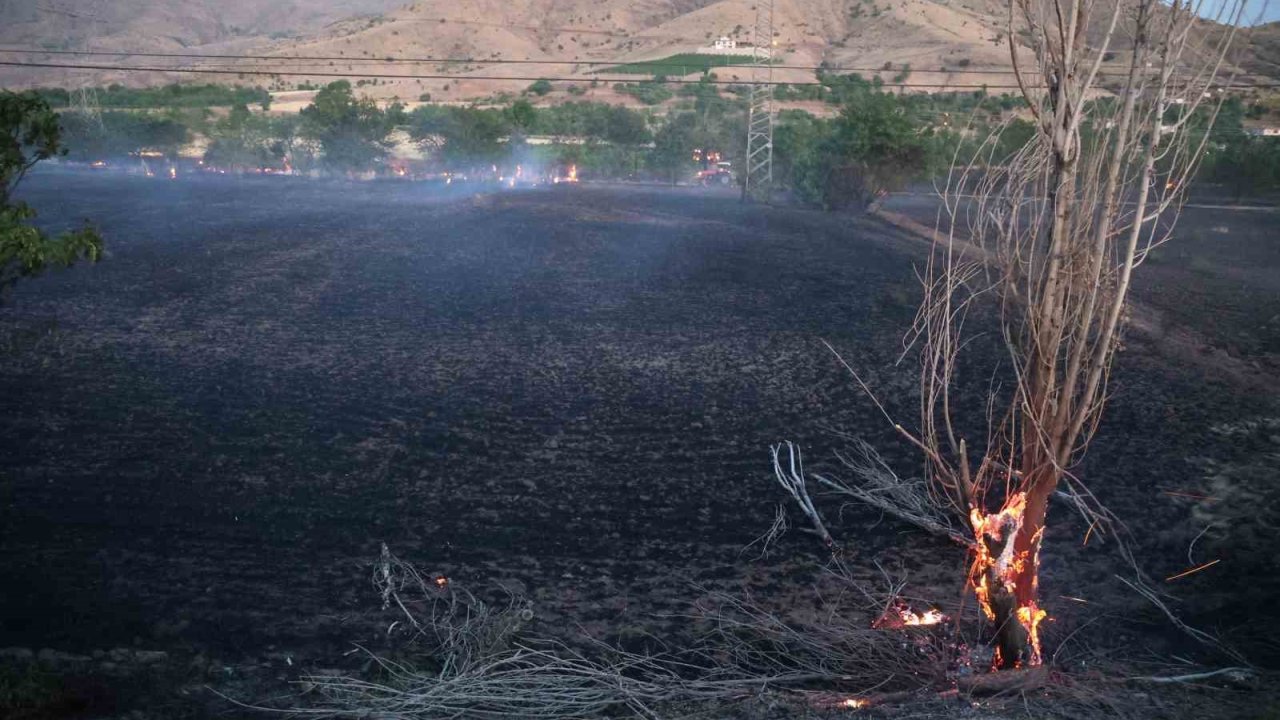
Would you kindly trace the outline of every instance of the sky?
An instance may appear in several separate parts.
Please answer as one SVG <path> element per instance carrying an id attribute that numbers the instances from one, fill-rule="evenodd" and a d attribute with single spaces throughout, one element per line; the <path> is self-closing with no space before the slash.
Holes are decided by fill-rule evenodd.
<path id="1" fill-rule="evenodd" d="M 1280 0 L 1245 0 L 1245 8 L 1242 18 L 1243 24 L 1266 23 L 1280 21 Z M 1213 17 L 1224 2 L 1232 2 L 1232 0 L 1206 0 L 1202 14 L 1208 17 Z"/>

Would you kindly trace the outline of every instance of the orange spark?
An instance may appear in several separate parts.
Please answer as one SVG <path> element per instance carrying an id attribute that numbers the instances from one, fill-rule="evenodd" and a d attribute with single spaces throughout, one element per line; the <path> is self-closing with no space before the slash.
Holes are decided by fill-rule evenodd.
<path id="1" fill-rule="evenodd" d="M 1096 518 L 1090 525 L 1087 531 L 1081 546 L 1086 546 L 1093 531 L 1097 524 Z"/>
<path id="2" fill-rule="evenodd" d="M 448 586 L 449 582 L 448 578 L 442 575 L 435 577 L 434 582 L 438 588 L 443 589 Z"/>
<path id="3" fill-rule="evenodd" d="M 1220 559 L 1216 559 L 1211 561 L 1166 578 L 1166 581 L 1172 581 L 1199 572 L 1220 562 Z"/>

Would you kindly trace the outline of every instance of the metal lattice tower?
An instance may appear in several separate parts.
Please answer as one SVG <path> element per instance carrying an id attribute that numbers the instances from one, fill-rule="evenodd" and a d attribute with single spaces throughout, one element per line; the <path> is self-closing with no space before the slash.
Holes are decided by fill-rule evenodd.
<path id="1" fill-rule="evenodd" d="M 756 4 L 756 20 L 754 30 L 752 60 L 752 81 L 747 129 L 746 171 L 743 187 L 743 201 L 768 201 L 772 188 L 772 160 L 774 119 L 773 104 L 774 88 L 772 80 L 772 61 L 774 0 L 758 0 Z"/>
<path id="2" fill-rule="evenodd" d="M 101 115 L 101 110 L 97 91 L 91 75 L 79 81 L 79 86 L 71 100 L 73 109 L 91 125 L 97 127 L 99 131 L 105 132 Z M 81 12 L 75 16 L 91 21 L 92 26 L 89 34 L 85 36 L 82 50 L 93 51 L 95 34 L 100 31 L 103 20 L 101 13 L 103 0 L 83 0 Z"/>

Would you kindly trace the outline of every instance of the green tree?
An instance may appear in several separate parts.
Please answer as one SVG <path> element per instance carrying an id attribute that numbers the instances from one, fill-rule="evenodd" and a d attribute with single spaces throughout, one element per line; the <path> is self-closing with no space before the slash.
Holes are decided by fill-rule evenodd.
<path id="1" fill-rule="evenodd" d="M 348 81 L 343 80 L 331 83 L 318 92 L 312 104 L 301 111 L 305 134 L 319 142 L 327 165 L 337 170 L 349 172 L 366 170 L 386 154 L 387 137 L 392 127 L 387 116 L 371 98 L 356 98 Z"/>
<path id="2" fill-rule="evenodd" d="M 644 115 L 628 108 L 619 106 L 603 106 L 606 120 L 602 135 L 603 139 L 613 144 L 633 148 L 650 142 L 653 136 L 649 129 L 648 124 Z"/>
<path id="3" fill-rule="evenodd" d="M 546 79 L 538 79 L 528 87 L 528 91 L 539 96 L 545 96 L 553 90 L 553 87 L 550 81 Z"/>
<path id="4" fill-rule="evenodd" d="M 423 146 L 436 152 L 437 156 L 448 166 L 456 168 L 471 167 L 495 162 L 502 153 L 501 137 L 509 132 L 508 118 L 502 111 L 469 107 L 448 107 L 427 105 L 416 108 L 410 116 L 409 127 L 410 135 Z"/>
<path id="5" fill-rule="evenodd" d="M 157 150 L 173 157 L 189 138 L 188 128 L 184 123 L 173 118 L 144 112 L 124 111 L 110 111 L 97 116 L 88 116 L 77 113 L 65 113 L 60 117 L 61 135 L 65 140 L 71 157 L 81 160 L 98 160 L 110 157 L 124 157 L 144 149 Z"/>
<path id="6" fill-rule="evenodd" d="M 829 124 L 806 112 L 794 110 L 785 110 L 780 113 L 774 133 L 773 177 L 778 186 L 794 188 L 797 181 L 797 168 L 812 167 L 816 162 L 816 156 L 829 131 Z"/>
<path id="7" fill-rule="evenodd" d="M 887 192 L 902 187 L 906 181 L 927 168 L 927 134 L 906 111 L 905 106 L 895 95 L 870 91 L 845 105 L 839 116 L 830 122 L 829 131 L 823 134 L 817 148 L 796 159 L 794 167 L 794 190 L 801 199 L 831 209 L 870 207 Z"/>
<path id="8" fill-rule="evenodd" d="M 6 291 L 21 278 L 38 275 L 51 265 L 69 266 L 82 259 L 94 262 L 100 258 L 103 246 L 100 234 L 88 227 L 51 237 L 30 224 L 37 213 L 25 203 L 12 201 L 13 192 L 28 171 L 39 162 L 66 153 L 62 146 L 59 119 L 46 102 L 34 93 L 17 94 L 0 90 L 0 292 Z"/>
<path id="9" fill-rule="evenodd" d="M 522 143 L 524 138 L 530 134 L 537 121 L 537 111 L 529 101 L 520 98 L 507 108 L 506 119 L 512 131 L 512 141 L 518 143 Z"/>
<path id="10" fill-rule="evenodd" d="M 262 167 L 282 158 L 283 153 L 273 152 L 272 130 L 270 121 L 266 117 L 253 115 L 244 104 L 232 108 L 228 116 L 217 122 L 210 131 L 210 142 L 204 158 L 207 163 L 217 166 L 238 169 Z"/>
<path id="11" fill-rule="evenodd" d="M 1272 137 L 1254 137 L 1241 132 L 1213 148 L 1207 159 L 1202 173 L 1212 180 L 1221 183 L 1239 200 L 1247 195 L 1273 192 L 1280 187 L 1280 139 Z"/>
<path id="12" fill-rule="evenodd" d="M 670 182 L 674 183 L 693 169 L 692 150 L 697 147 L 697 117 L 690 113 L 680 113 L 668 117 L 667 122 L 656 132 L 654 140 L 655 146 L 650 158 L 653 169 L 667 176 Z"/>
<path id="13" fill-rule="evenodd" d="M 288 167 L 297 172 L 306 172 L 314 168 L 317 150 L 315 141 L 304 135 L 303 120 L 299 114 L 274 117 L 269 119 L 269 135 L 272 139 L 271 153 L 273 157 L 279 157 Z"/>

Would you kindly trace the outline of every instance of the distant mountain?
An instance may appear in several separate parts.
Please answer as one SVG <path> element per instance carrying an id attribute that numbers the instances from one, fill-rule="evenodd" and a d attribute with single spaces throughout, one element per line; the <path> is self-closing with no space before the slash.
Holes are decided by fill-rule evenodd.
<path id="1" fill-rule="evenodd" d="M 268 40 L 272 37 L 315 32 L 328 23 L 358 14 L 383 12 L 402 4 L 404 0 L 6 0 L 0 3 L 0 43 L 13 46 L 36 46 L 50 49 L 141 50 L 162 51 L 244 40 Z"/>
<path id="2" fill-rule="evenodd" d="M 10 46 L 135 51 L 245 52 L 285 57 L 326 56 L 326 61 L 289 61 L 289 69 L 338 74 L 426 74 L 447 78 L 383 80 L 362 90 L 377 97 L 413 100 L 428 92 L 436 100 L 467 100 L 522 89 L 535 77 L 568 77 L 556 90 L 562 94 L 571 83 L 595 99 L 625 102 L 604 83 L 592 88 L 590 72 L 612 64 L 655 59 L 692 52 L 724 35 L 743 44 L 752 41 L 755 0 L 416 0 L 260 0 L 12 0 L 0 3 L 0 43 Z M 783 64 L 811 67 L 821 64 L 941 90 L 986 86 L 998 93 L 1009 86 L 1009 39 L 1003 29 L 1008 10 L 1005 0 L 775 0 L 775 52 Z M 309 78 L 285 76 L 279 78 L 98 72 L 77 74 L 0 68 L 0 84 L 15 86 L 93 82 L 151 83 L 190 79 L 251 82 L 287 89 Z M 1248 72 L 1280 77 L 1280 23 L 1255 29 L 1253 47 L 1242 50 L 1237 60 Z M 248 70 L 283 67 L 283 62 L 200 60 L 207 67 Z M 384 61 L 389 57 L 467 58 L 473 62 L 402 64 Z M 814 72 L 801 69 L 776 69 L 774 78 L 785 82 L 813 81 Z M 748 78 L 744 68 L 724 68 L 716 72 L 725 80 Z M 559 64 L 489 64 L 483 60 L 565 61 Z M 66 56 L 45 56 L 42 61 L 68 63 Z M 101 65 L 122 59 L 98 59 Z"/>
<path id="3" fill-rule="evenodd" d="M 1249 32 L 1249 51 L 1240 62 L 1243 67 L 1249 72 L 1274 78 L 1280 78 L 1280 22 L 1274 22 L 1254 27 Z"/>

